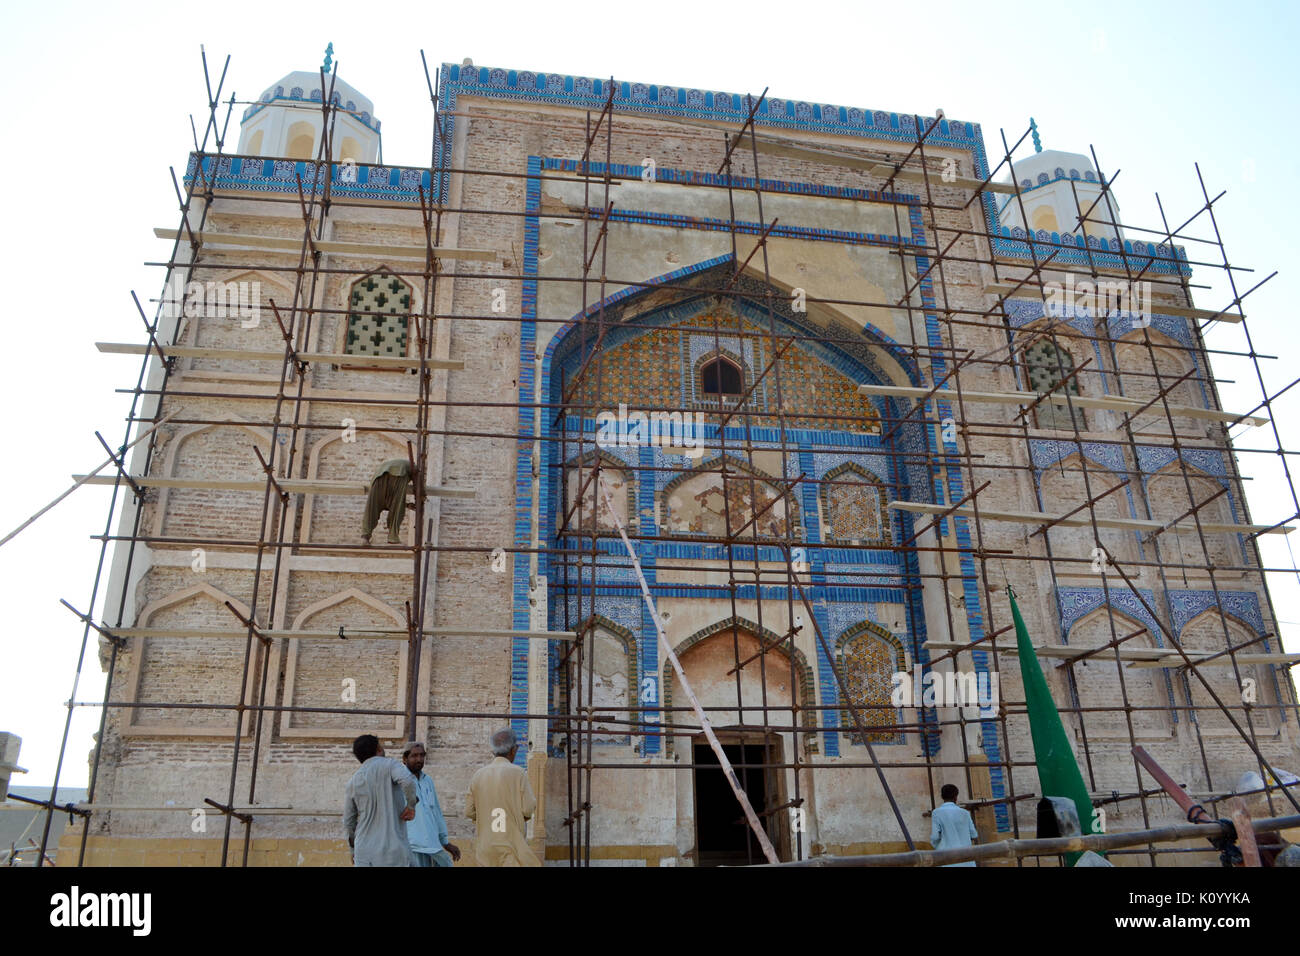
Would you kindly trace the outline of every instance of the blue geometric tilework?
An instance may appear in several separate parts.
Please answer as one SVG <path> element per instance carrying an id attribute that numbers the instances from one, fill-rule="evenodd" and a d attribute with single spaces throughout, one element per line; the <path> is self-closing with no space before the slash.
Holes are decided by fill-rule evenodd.
<path id="1" fill-rule="evenodd" d="M 1036 473 L 1040 473 L 1060 461 L 1080 452 L 1080 443 L 1073 441 L 1049 439 L 1029 439 L 1031 457 Z M 1082 455 L 1092 462 L 1119 475 L 1127 470 L 1121 448 L 1115 444 L 1084 441 L 1082 444 Z"/>
<path id="2" fill-rule="evenodd" d="M 1027 299 L 1008 299 L 1003 302 L 1008 321 L 1014 331 L 1049 314 L 1056 315 L 1065 310 L 1049 308 L 1045 302 Z M 1082 334 L 1090 336 L 1094 334 L 1093 319 L 1081 314 L 1078 309 L 1073 309 L 1070 316 L 1065 323 Z"/>
<path id="3" fill-rule="evenodd" d="M 1060 627 L 1064 643 L 1069 644 L 1069 632 L 1076 622 L 1104 605 L 1106 594 L 1105 589 L 1098 587 L 1057 587 L 1057 593 L 1061 616 Z M 1164 646 L 1162 632 L 1159 625 L 1129 589 L 1113 587 L 1109 589 L 1110 606 L 1145 625 L 1148 629 L 1152 639 L 1159 648 Z M 1155 598 L 1150 590 L 1140 590 L 1141 595 L 1149 605 L 1155 607 Z"/>
<path id="4" fill-rule="evenodd" d="M 840 454 L 816 453 L 813 457 L 816 478 L 822 478 L 830 471 L 842 464 L 856 464 L 875 475 L 887 484 L 891 479 L 889 457 L 882 452 L 881 454 Z M 874 436 L 863 436 L 865 440 L 861 443 L 865 447 L 879 446 L 879 439 Z"/>
<path id="5" fill-rule="evenodd" d="M 513 627 L 520 631 L 530 629 L 529 587 L 531 564 L 526 552 L 531 545 L 533 443 L 534 423 L 532 415 L 519 414 L 516 446 L 514 543 L 519 552 L 515 554 L 513 581 Z M 517 399 L 522 410 L 534 403 L 536 326 L 537 282 L 530 278 L 524 282 L 522 290 Z M 528 713 L 528 666 L 530 654 L 529 638 L 512 638 L 511 646 L 510 712 L 521 715 Z M 524 270 L 526 275 L 535 276 L 539 233 L 534 215 L 524 222 Z M 540 162 L 530 157 L 525 195 L 526 209 L 536 211 L 540 202 Z M 518 739 L 527 739 L 528 720 L 518 716 L 510 722 Z M 518 766 L 526 766 L 527 753 L 520 751 L 515 761 Z M 542 527 L 550 528 L 556 525 L 548 523 Z"/>
<path id="6" fill-rule="evenodd" d="M 1169 590 L 1167 594 L 1171 611 L 1171 622 L 1180 636 L 1187 623 L 1204 611 L 1217 606 L 1214 592 L 1210 590 Z M 1238 619 L 1252 628 L 1257 636 L 1266 633 L 1257 592 L 1220 591 L 1221 605 L 1225 613 Z"/>
<path id="7" fill-rule="evenodd" d="M 184 183 L 202 188 L 205 184 L 217 189 L 230 189 L 246 191 L 296 193 L 300 179 L 305 192 L 322 191 L 328 170 L 332 195 L 386 200 L 411 204 L 419 204 L 421 188 L 427 200 L 430 194 L 431 174 L 428 168 L 389 167 L 357 164 L 355 181 L 343 179 L 343 166 L 338 163 L 328 164 L 302 160 L 281 160 L 226 157 L 204 156 L 201 174 L 196 154 L 190 153 Z"/>
<path id="8" fill-rule="evenodd" d="M 906 581 L 900 576 L 867 576 L 863 574 L 864 568 L 857 564 L 826 564 L 824 568 L 825 572 L 825 580 L 827 584 L 842 584 L 860 587 L 903 587 Z M 882 551 L 881 554 L 892 555 L 891 551 Z"/>
<path id="9" fill-rule="evenodd" d="M 937 445 L 938 432 L 914 413 L 890 441 L 914 460 L 905 467 L 896 465 L 880 437 L 834 431 L 727 426 L 726 443 L 749 441 L 754 448 L 779 446 L 781 439 L 801 451 L 786 458 L 788 474 L 820 475 L 852 457 L 835 448 L 880 448 L 867 465 L 902 498 L 939 501 L 962 496 L 956 444 Z M 908 631 L 907 646 L 913 659 L 926 664 L 929 655 L 922 648 L 926 632 L 920 589 L 882 586 L 920 580 L 915 554 L 905 554 L 902 568 L 892 552 L 820 547 L 820 530 L 812 520 L 807 525 L 807 555 L 814 583 L 807 590 L 818 625 L 827 636 L 879 615 L 879 604 L 902 605 L 892 616 Z M 607 347 L 641 333 L 651 322 L 670 322 L 699 313 L 702 306 L 689 298 L 646 315 L 635 315 L 633 299 L 656 284 L 671 282 L 676 286 L 712 280 L 707 271 L 731 278 L 731 257 L 719 257 L 624 290 L 588 310 L 604 309 Z M 904 349 L 870 325 L 861 332 L 862 346 L 809 343 L 806 351 L 856 382 L 893 381 L 895 376 L 879 365 L 879 350 L 887 354 L 913 385 L 926 383 Z M 942 376 L 946 371 L 928 259 L 916 257 L 920 298 L 924 309 L 926 340 L 933 353 L 931 375 Z M 580 348 L 565 334 L 577 325 L 572 322 L 557 333 L 547 347 L 543 375 L 553 402 L 558 398 L 559 369 L 575 370 L 581 361 Z M 770 317 L 761 283 L 744 274 L 734 287 L 732 310 L 766 326 Z M 662 558 L 724 558 L 725 548 L 682 541 L 638 545 L 644 563 Z M 983 634 L 983 614 L 972 557 L 967 552 L 960 557 L 972 641 Z M 981 723 L 982 747 L 990 759 L 994 796 L 1007 795 L 995 722 Z M 724 587 L 694 588 L 650 581 L 655 596 L 726 598 L 730 592 Z M 821 704 L 838 705 L 833 676 L 819 646 L 816 682 Z M 764 188 L 817 195 L 852 192 L 831 187 L 764 181 Z M 839 754 L 836 712 L 823 713 L 823 753 Z M 776 302 L 777 324 L 825 334 Z M 641 477 L 637 494 L 657 493 L 675 476 L 671 472 Z M 920 208 L 910 203 L 907 208 L 912 244 L 926 242 Z M 851 570 L 898 568 L 883 581 L 849 578 Z M 914 520 L 911 514 L 893 513 L 894 534 L 910 537 Z M 933 479 L 924 459 L 939 455 L 949 471 L 945 482 Z M 877 402 L 883 417 L 898 420 L 906 410 L 894 399 Z M 815 484 L 800 490 L 805 515 L 817 515 Z M 819 241 L 856 242 L 862 238 L 813 229 Z M 682 462 L 649 448 L 648 460 L 680 470 Z M 968 551 L 972 545 L 966 521 L 955 521 L 960 546 Z M 938 754 L 939 734 L 923 731 L 922 744 L 929 754 Z M 711 174 L 660 170 L 685 181 L 705 180 Z M 928 408 L 921 411 L 927 419 L 951 414 L 947 401 L 937 401 L 938 416 Z M 784 587 L 763 586 L 765 599 L 786 599 Z M 1010 826 L 1005 805 L 994 808 L 999 830 Z M 753 548 L 736 547 L 731 550 L 737 561 L 752 560 Z M 759 547 L 761 560 L 781 560 L 777 549 Z M 973 654 L 976 670 L 988 670 L 988 654 Z M 542 169 L 564 167 L 567 161 L 542 159 Z M 753 586 L 737 588 L 738 599 L 752 598 Z M 834 580 L 827 581 L 824 561 L 830 554 Z M 936 717 L 931 709 L 921 711 L 922 722 L 932 723 Z M 850 329 L 832 329 L 837 338 L 852 338 Z M 717 441 L 716 428 L 705 428 L 710 444 Z M 614 593 L 634 597 L 637 590 L 618 588 Z M 908 197 L 872 197 L 879 200 L 908 202 Z M 594 421 L 579 425 L 586 433 L 594 430 Z M 653 507 L 653 496 L 638 507 Z M 527 269 L 537 264 L 525 254 Z"/>
<path id="10" fill-rule="evenodd" d="M 601 109 L 611 91 L 609 80 L 509 69 L 443 64 L 440 88 L 443 96 L 471 95 L 519 101 L 555 103 L 589 109 Z M 757 126 L 811 130 L 909 142 L 917 138 L 916 118 L 912 115 L 766 97 L 754 117 Z M 612 91 L 617 112 L 674 115 L 733 122 L 743 121 L 754 103 L 749 96 L 665 85 L 615 82 Z M 927 138 L 927 143 L 973 147 L 980 143 L 979 125 L 944 118 Z"/>
<path id="11" fill-rule="evenodd" d="M 1148 475 L 1154 474 L 1179 457 L 1190 466 L 1207 475 L 1219 478 L 1222 484 L 1226 486 L 1229 482 L 1224 454 L 1213 449 L 1183 448 L 1180 457 L 1170 446 L 1156 446 L 1138 445 L 1137 454 L 1139 470 Z"/>
<path id="12" fill-rule="evenodd" d="M 641 609 L 643 602 L 638 598 L 607 598 L 602 595 L 597 597 L 595 613 L 637 634 L 641 628 Z M 571 628 L 592 614 L 592 602 L 589 595 L 583 595 L 580 612 L 576 593 L 568 597 L 568 621 Z M 565 618 L 565 609 L 559 601 L 551 605 L 551 626 L 556 629 L 563 629 Z"/>

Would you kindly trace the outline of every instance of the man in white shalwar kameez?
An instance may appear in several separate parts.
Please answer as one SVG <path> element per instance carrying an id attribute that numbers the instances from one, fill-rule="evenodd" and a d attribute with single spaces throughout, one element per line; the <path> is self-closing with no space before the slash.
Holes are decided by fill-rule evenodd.
<path id="1" fill-rule="evenodd" d="M 347 784 L 343 822 L 346 836 L 352 851 L 354 866 L 411 866 L 412 858 L 405 823 L 413 818 L 418 800 L 415 779 L 401 762 L 385 756 L 378 738 L 372 735 L 363 735 L 354 740 L 353 753 L 362 764 Z"/>
<path id="2" fill-rule="evenodd" d="M 526 771 L 513 763 L 517 752 L 516 738 L 512 730 L 504 728 L 491 735 L 491 746 L 495 756 L 492 762 L 476 771 L 472 777 L 466 799 L 466 817 L 477 824 L 476 857 L 478 866 L 509 867 L 540 867 L 541 862 L 528 844 L 525 830 L 526 822 L 536 812 L 536 799 Z"/>

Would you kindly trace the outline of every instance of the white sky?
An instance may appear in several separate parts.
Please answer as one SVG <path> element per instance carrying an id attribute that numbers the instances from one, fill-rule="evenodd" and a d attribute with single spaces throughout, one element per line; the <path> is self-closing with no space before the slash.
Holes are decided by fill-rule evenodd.
<path id="1" fill-rule="evenodd" d="M 1297 241 L 1296 7 L 1287 3 L 1090 2 L 1065 9 L 1055 3 L 827 3 L 559 5 L 529 3 L 275 5 L 227 1 L 221 4 L 48 2 L 7 8 L 0 33 L 0 88 L 7 91 L 0 180 L 7 183 L 0 243 L 10 271 L 9 364 L 0 382 L 7 446 L 0 510 L 2 536 L 105 457 L 93 433 L 120 444 L 128 398 L 113 391 L 134 384 L 137 358 L 99 356 L 94 341 L 141 341 L 144 328 L 128 295 L 157 296 L 162 272 L 141 263 L 166 257 L 168 244 L 152 238 L 153 227 L 176 227 L 177 211 L 167 166 L 183 170 L 191 140 L 189 114 L 202 126 L 206 108 L 198 45 L 205 43 L 215 80 L 227 52 L 233 56 L 225 90 L 250 100 L 288 71 L 318 69 L 326 42 L 334 42 L 340 76 L 373 100 L 384 130 L 388 164 L 427 164 L 432 118 L 418 53 L 423 46 L 432 69 L 444 61 L 650 82 L 773 96 L 930 115 L 941 106 L 949 117 L 982 123 L 989 156 L 1000 153 L 999 127 L 1013 140 L 1035 116 L 1046 148 L 1085 152 L 1093 144 L 1129 222 L 1158 228 L 1157 188 L 1171 222 L 1181 222 L 1201 204 L 1193 162 L 1199 161 L 1211 195 L 1227 190 L 1216 211 L 1232 261 L 1258 269 L 1242 277 L 1242 288 L 1282 269 L 1246 306 L 1257 351 L 1287 359 L 1262 363 L 1270 391 L 1299 373 L 1289 291 Z M 18 785 L 48 784 L 53 775 L 83 629 L 58 599 L 86 608 L 105 519 L 109 490 L 87 487 L 0 550 L 5 628 L 0 635 L 0 728 L 24 737 Z M 1240 455 L 1256 522 L 1278 521 L 1295 510 L 1275 456 Z M 97 709 L 79 709 L 61 783 L 84 786 Z M 1260 399 L 1250 363 L 1219 361 L 1225 407 L 1244 411 Z M 1298 577 L 1289 573 L 1271 580 L 1278 617 L 1300 622 Z M 1299 387 L 1274 409 L 1285 446 L 1300 448 Z M 92 639 L 79 700 L 101 700 L 103 684 Z M 1294 566 L 1286 545 L 1271 543 L 1265 553 L 1269 566 Z M 1239 447 L 1273 446 L 1271 432 L 1256 429 Z M 1239 333 L 1212 335 L 1211 347 L 1241 348 Z M 1198 305 L 1218 307 L 1228 299 L 1218 291 L 1198 293 Z M 1300 625 L 1282 627 L 1290 651 L 1300 650 Z M 234 113 L 227 146 L 234 149 L 241 106 Z"/>

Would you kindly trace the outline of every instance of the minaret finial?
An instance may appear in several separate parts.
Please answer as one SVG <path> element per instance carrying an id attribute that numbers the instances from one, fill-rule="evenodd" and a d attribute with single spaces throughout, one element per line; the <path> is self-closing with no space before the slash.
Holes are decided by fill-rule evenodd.
<path id="1" fill-rule="evenodd" d="M 329 42 L 325 52 L 325 57 L 322 69 L 325 74 L 329 74 L 331 70 L 333 50 L 332 42 Z"/>
<path id="2" fill-rule="evenodd" d="M 1032 138 L 1036 153 L 1042 153 L 1042 146 L 1038 131 L 1037 125 L 1035 120 L 1032 116 L 1030 119 L 1030 127 Z"/>

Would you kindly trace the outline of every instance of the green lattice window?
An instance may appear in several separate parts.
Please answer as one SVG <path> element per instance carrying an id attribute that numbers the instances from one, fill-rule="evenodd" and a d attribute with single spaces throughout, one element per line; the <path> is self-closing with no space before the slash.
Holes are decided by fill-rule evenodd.
<path id="1" fill-rule="evenodd" d="M 863 630 L 843 641 L 839 650 L 839 667 L 849 698 L 857 709 L 864 727 L 887 727 L 901 722 L 901 713 L 892 703 L 893 674 L 906 670 L 905 655 L 899 645 L 873 629 Z M 872 743 L 901 743 L 904 735 L 893 729 L 869 731 L 867 735 Z M 860 742 L 851 711 L 846 707 L 840 711 L 841 730 L 855 742 Z"/>
<path id="2" fill-rule="evenodd" d="M 1042 338 L 1024 350 L 1024 362 L 1029 388 L 1041 394 L 1046 393 L 1080 395 L 1076 377 L 1070 379 L 1063 387 L 1057 387 L 1074 371 L 1075 365 L 1072 355 L 1049 338 Z M 1076 425 L 1081 431 L 1087 427 L 1081 408 L 1075 407 L 1073 424 L 1071 420 L 1071 407 L 1043 402 L 1038 405 L 1036 411 L 1037 425 L 1041 428 L 1072 430 Z"/>
<path id="3" fill-rule="evenodd" d="M 365 277 L 353 284 L 350 295 L 348 327 L 344 354 L 362 356 L 391 356 L 404 357 L 407 353 L 411 289 L 404 281 L 388 273 L 377 273 Z"/>

